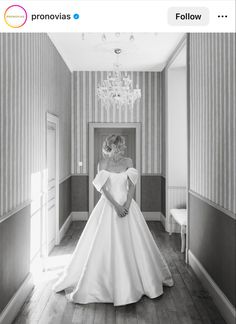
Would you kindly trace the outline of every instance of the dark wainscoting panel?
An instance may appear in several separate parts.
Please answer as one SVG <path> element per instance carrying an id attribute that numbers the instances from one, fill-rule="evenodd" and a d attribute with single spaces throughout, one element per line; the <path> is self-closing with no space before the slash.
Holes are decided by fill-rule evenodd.
<path id="1" fill-rule="evenodd" d="M 194 195 L 189 194 L 190 222 L 190 249 L 219 287 L 224 293 L 233 305 L 235 305 L 236 287 L 235 277 L 236 269 L 236 249 L 235 244 L 236 222 L 234 219 L 225 214 L 221 211 L 213 207 Z"/>
<path id="2" fill-rule="evenodd" d="M 61 228 L 64 223 L 70 214 L 72 209 L 71 202 L 71 177 L 60 183 L 59 190 L 59 227 Z"/>
<path id="3" fill-rule="evenodd" d="M 145 176 L 141 176 L 141 207 L 142 211 L 152 212 L 155 211 L 161 211 L 165 216 L 165 180 L 162 176 L 158 175 L 151 175 Z M 87 175 L 78 175 L 71 177 L 72 203 L 72 211 L 88 211 L 88 204 L 89 197 L 88 189 L 89 181 Z"/>
<path id="4" fill-rule="evenodd" d="M 30 205 L 29 205 L 7 219 L 0 223 L 0 312 L 3 310 L 28 275 L 30 268 Z"/>
<path id="5" fill-rule="evenodd" d="M 141 210 L 147 212 L 161 211 L 162 209 L 162 180 L 160 175 L 143 175 L 141 178 Z"/>
<path id="6" fill-rule="evenodd" d="M 89 182 L 88 177 L 87 175 L 80 175 L 78 176 L 72 176 L 71 184 L 72 190 L 72 211 L 88 211 L 89 207 L 88 201 L 89 191 L 88 186 Z"/>
<path id="7" fill-rule="evenodd" d="M 161 209 L 162 215 L 166 216 L 166 182 L 165 177 L 161 176 Z"/>

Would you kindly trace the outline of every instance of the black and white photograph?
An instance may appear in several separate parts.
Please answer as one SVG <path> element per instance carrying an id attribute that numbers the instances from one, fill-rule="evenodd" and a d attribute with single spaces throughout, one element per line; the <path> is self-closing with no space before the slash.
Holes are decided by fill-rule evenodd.
<path id="1" fill-rule="evenodd" d="M 236 286 L 236 99 L 236 76 L 235 33 L 127 32 L 76 32 L 23 33 L 18 32 L 0 33 L 0 324 L 235 324 Z"/>

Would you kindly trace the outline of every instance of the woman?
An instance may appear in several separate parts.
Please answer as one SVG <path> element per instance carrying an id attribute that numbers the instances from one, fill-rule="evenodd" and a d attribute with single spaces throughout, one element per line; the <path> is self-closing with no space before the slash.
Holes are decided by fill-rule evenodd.
<path id="1" fill-rule="evenodd" d="M 167 265 L 155 243 L 138 205 L 133 199 L 138 176 L 137 170 L 133 168 L 132 160 L 123 156 L 126 147 L 124 137 L 117 135 L 111 135 L 103 142 L 103 151 L 104 159 L 99 162 L 97 174 L 92 184 L 102 195 L 90 216 L 73 254 L 70 262 L 63 274 L 53 288 L 56 292 L 70 288 L 70 292 L 65 291 L 70 301 L 83 304 L 95 302 L 112 303 L 116 306 L 137 302 L 144 295 L 153 298 L 163 294 L 163 285 L 172 286 L 173 281 Z"/>

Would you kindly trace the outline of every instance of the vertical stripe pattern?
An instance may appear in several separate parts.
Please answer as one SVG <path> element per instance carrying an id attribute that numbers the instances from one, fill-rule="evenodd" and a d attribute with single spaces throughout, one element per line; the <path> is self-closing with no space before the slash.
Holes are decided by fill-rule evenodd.
<path id="1" fill-rule="evenodd" d="M 235 91 L 236 87 L 235 78 L 236 74 L 235 65 L 236 60 L 235 53 L 235 34 L 200 34 L 190 34 L 190 146 L 190 189 L 231 212 L 236 213 L 236 112 Z"/>
<path id="2" fill-rule="evenodd" d="M 70 147 L 71 140 L 70 136 L 71 114 L 71 74 L 67 67 L 46 34 L 22 34 L 18 33 L 0 34 L 0 149 L 0 217 L 13 210 L 25 202 L 31 199 L 31 173 L 42 172 L 46 167 L 46 111 L 59 116 L 60 122 L 60 180 L 70 174 L 71 163 L 70 159 L 71 153 Z"/>
<path id="3" fill-rule="evenodd" d="M 165 98 L 166 94 L 166 89 L 165 82 L 166 84 L 165 74 L 165 70 L 163 70 L 161 74 L 161 83 L 162 87 L 161 96 L 161 104 L 162 102 L 161 109 L 161 119 L 162 117 L 161 124 L 161 165 L 162 175 L 164 175 L 165 177 L 166 171 L 166 138 L 165 134 L 166 130 L 166 112 L 165 114 L 166 106 Z"/>
<path id="4" fill-rule="evenodd" d="M 162 145 L 162 109 L 161 94 L 162 90 L 161 73 L 155 72 L 129 72 L 134 82 L 134 87 L 138 84 L 141 89 L 142 95 L 140 102 L 136 102 L 132 111 L 128 110 L 119 110 L 112 106 L 108 111 L 102 105 L 96 94 L 97 85 L 101 83 L 107 76 L 107 72 L 91 72 L 82 71 L 73 73 L 74 87 L 75 88 L 73 109 L 74 123 L 73 127 L 74 131 L 73 140 L 74 138 L 73 157 L 73 164 L 72 173 L 77 174 L 83 174 L 88 172 L 88 122 L 142 122 L 142 173 L 161 173 Z M 79 165 L 80 161 L 84 163 L 81 168 Z"/>

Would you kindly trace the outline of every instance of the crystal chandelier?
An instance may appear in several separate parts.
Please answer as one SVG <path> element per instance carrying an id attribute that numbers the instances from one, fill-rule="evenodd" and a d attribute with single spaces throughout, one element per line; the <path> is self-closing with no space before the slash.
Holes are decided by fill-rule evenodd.
<path id="1" fill-rule="evenodd" d="M 114 71 L 108 73 L 107 79 L 103 81 L 101 85 L 98 85 L 97 91 L 97 95 L 101 101 L 103 105 L 107 108 L 114 106 L 118 108 L 126 107 L 133 108 L 134 102 L 141 98 L 141 90 L 136 85 L 136 89 L 133 88 L 133 82 L 130 78 L 127 72 L 120 72 L 120 66 L 118 63 L 118 57 L 121 52 L 121 49 L 115 49 L 114 51 L 117 56 L 117 62 L 114 66 Z"/>

